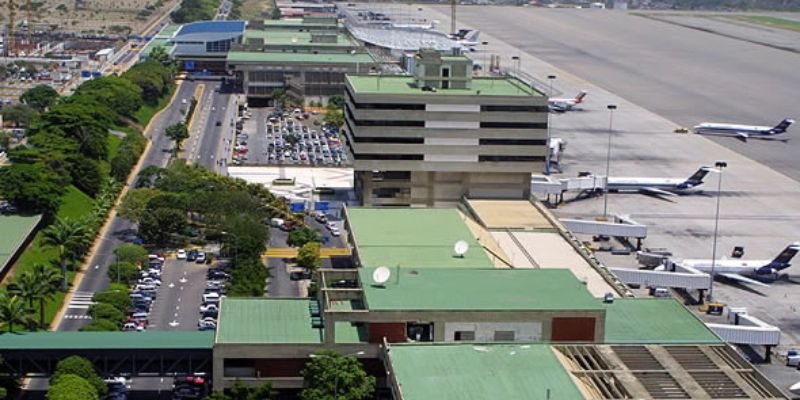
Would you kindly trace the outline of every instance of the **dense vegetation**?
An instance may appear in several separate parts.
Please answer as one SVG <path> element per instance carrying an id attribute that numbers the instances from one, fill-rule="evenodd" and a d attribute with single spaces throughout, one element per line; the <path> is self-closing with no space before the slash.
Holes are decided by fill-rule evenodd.
<path id="1" fill-rule="evenodd" d="M 97 400 L 101 396 L 107 393 L 108 389 L 106 384 L 96 371 L 93 364 L 88 360 L 82 357 L 76 356 L 70 356 L 58 362 L 54 373 L 50 379 L 50 384 L 47 395 L 48 400 Z"/>
<path id="2" fill-rule="evenodd" d="M 187 23 L 196 21 L 213 20 L 216 14 L 217 9 L 221 3 L 217 0 L 182 0 L 180 8 L 172 13 L 171 17 L 174 23 Z"/>
<path id="3" fill-rule="evenodd" d="M 268 238 L 268 228 L 264 223 L 273 215 L 286 212 L 286 204 L 275 197 L 261 185 L 249 184 L 242 180 L 221 176 L 205 168 L 175 162 L 167 168 L 149 167 L 141 171 L 137 184 L 137 188 L 128 192 L 119 209 L 120 215 L 138 223 L 140 237 L 147 243 L 160 247 L 180 246 L 190 241 L 220 240 L 223 244 L 223 253 L 233 258 L 234 266 L 228 296 L 262 296 L 268 272 L 261 260 L 261 254 L 265 251 Z"/>

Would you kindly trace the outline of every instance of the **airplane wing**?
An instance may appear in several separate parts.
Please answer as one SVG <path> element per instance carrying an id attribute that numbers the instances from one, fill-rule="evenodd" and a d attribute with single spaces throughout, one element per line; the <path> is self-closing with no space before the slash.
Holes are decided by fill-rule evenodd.
<path id="1" fill-rule="evenodd" d="M 734 133 L 738 136 L 737 137 L 743 140 L 747 140 L 749 137 L 749 133 L 741 131 L 738 131 Z"/>
<path id="2" fill-rule="evenodd" d="M 769 287 L 769 285 L 759 281 L 734 273 L 718 273 L 717 275 L 723 276 L 729 279 L 734 280 L 741 282 L 760 286 L 765 287 Z"/>
<path id="3" fill-rule="evenodd" d="M 653 187 L 641 187 L 639 190 L 647 194 L 661 196 L 661 195 L 670 196 L 677 196 L 676 194 L 662 189 L 660 189 Z"/>

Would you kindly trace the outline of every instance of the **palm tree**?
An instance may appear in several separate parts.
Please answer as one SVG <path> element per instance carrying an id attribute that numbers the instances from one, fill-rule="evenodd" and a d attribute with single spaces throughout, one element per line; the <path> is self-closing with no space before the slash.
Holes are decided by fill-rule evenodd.
<path id="1" fill-rule="evenodd" d="M 0 322 L 7 323 L 7 330 L 9 333 L 14 332 L 14 325 L 19 324 L 23 325 L 27 324 L 30 319 L 29 315 L 30 309 L 26 307 L 23 300 L 18 296 L 14 295 L 10 296 L 6 292 L 0 293 Z"/>
<path id="2" fill-rule="evenodd" d="M 54 223 L 46 228 L 43 232 L 44 243 L 57 248 L 62 277 L 61 290 L 68 290 L 67 273 L 67 261 L 75 255 L 75 251 L 83 246 L 86 242 L 89 231 L 85 225 L 79 221 L 68 218 L 58 218 Z"/>
<path id="3" fill-rule="evenodd" d="M 61 277 L 58 271 L 54 268 L 41 264 L 34 264 L 32 273 L 39 285 L 39 295 L 37 298 L 39 302 L 39 322 L 40 328 L 45 329 L 45 307 L 48 301 L 54 299 L 61 282 Z"/>
<path id="4" fill-rule="evenodd" d="M 40 285 L 37 281 L 35 276 L 31 273 L 26 271 L 19 276 L 8 285 L 8 292 L 19 297 L 28 303 L 28 308 L 33 308 L 34 302 L 38 297 L 40 290 Z"/>

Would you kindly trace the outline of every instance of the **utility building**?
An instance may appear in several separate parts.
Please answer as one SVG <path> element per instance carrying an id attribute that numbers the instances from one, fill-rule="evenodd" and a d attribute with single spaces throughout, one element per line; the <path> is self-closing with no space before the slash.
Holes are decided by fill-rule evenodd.
<path id="1" fill-rule="evenodd" d="M 346 134 L 348 149 L 354 161 L 356 190 L 365 206 L 407 206 L 424 207 L 454 205 L 464 196 L 479 198 L 527 199 L 530 195 L 530 173 L 543 170 L 546 150 L 547 97 L 516 78 L 480 78 L 472 76 L 472 61 L 455 50 L 448 56 L 432 50 L 421 50 L 416 56 L 415 76 L 348 75 L 346 82 Z"/>

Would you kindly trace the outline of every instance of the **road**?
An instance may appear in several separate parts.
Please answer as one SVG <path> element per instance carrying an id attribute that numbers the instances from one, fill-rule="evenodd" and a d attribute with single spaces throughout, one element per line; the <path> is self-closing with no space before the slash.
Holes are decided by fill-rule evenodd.
<path id="1" fill-rule="evenodd" d="M 229 144 L 234 141 L 234 127 L 238 106 L 237 96 L 231 94 L 218 82 L 211 83 L 206 81 L 206 92 L 210 97 L 210 106 L 205 117 L 204 121 L 197 121 L 200 136 L 196 148 L 192 153 L 192 162 L 206 167 L 224 175 L 227 167 Z M 216 126 L 218 121 L 220 125 Z"/>
<path id="2" fill-rule="evenodd" d="M 107 274 L 108 266 L 114 262 L 113 249 L 124 243 L 121 238 L 135 231 L 135 227 L 133 223 L 116 215 L 110 222 L 108 233 L 102 240 L 93 256 L 88 262 L 88 266 L 80 283 L 74 290 L 82 296 L 75 296 L 70 303 L 62 319 L 56 329 L 60 331 L 74 331 L 91 322 L 86 316 L 88 307 L 85 300 L 90 297 L 93 293 L 104 290 L 110 282 Z M 194 92 L 195 88 L 195 82 L 184 82 L 180 87 L 173 103 L 167 106 L 164 111 L 154 118 L 146 135 L 151 139 L 152 143 L 147 153 L 143 155 L 143 167 L 154 165 L 164 167 L 169 160 L 172 142 L 162 134 L 167 126 L 181 121 L 183 117 L 180 111 L 181 105 L 181 99 L 189 99 Z"/>
<path id="3" fill-rule="evenodd" d="M 484 37 L 486 33 L 516 48 L 518 53 L 492 52 L 500 55 L 502 67 L 514 67 L 510 57 L 523 53 L 533 55 L 563 70 L 587 80 L 682 126 L 690 127 L 700 122 L 734 122 L 754 125 L 773 125 L 785 117 L 800 118 L 800 98 L 796 95 L 800 82 L 800 54 L 776 49 L 632 15 L 625 11 L 582 9 L 552 9 L 520 7 L 463 6 L 458 9 L 459 28 L 469 26 L 484 32 L 479 41 L 489 41 L 489 49 L 495 44 Z M 711 140 L 770 167 L 796 180 L 800 179 L 800 163 L 795 159 L 800 150 L 800 127 L 793 126 L 788 137 L 796 137 L 787 143 L 751 140 L 746 143 L 734 139 L 717 137 Z M 440 26 L 449 27 L 448 7 L 434 7 L 438 12 L 430 16 L 442 20 Z M 542 78 L 553 71 L 535 71 Z"/>
<path id="4" fill-rule="evenodd" d="M 148 323 L 148 330 L 196 330 L 199 317 L 199 308 L 205 288 L 207 265 L 183 260 L 168 259 L 162 269 L 162 285 L 158 288 L 157 297 L 152 307 Z"/>

